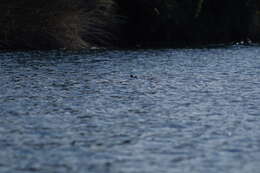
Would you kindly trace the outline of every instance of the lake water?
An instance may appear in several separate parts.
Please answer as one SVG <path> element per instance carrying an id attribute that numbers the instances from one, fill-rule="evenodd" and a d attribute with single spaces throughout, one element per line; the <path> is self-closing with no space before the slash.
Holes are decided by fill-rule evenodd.
<path id="1" fill-rule="evenodd" d="M 188 49 L 141 50 L 68 52 L 57 51 L 43 52 L 32 52 L 0 53 L 0 173 L 160 173 L 259 173 L 260 167 L 260 46 L 231 46 L 217 48 Z"/>

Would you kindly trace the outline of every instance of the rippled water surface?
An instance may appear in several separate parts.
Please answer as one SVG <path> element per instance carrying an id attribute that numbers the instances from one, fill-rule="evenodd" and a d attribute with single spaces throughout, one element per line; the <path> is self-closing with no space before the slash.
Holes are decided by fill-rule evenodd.
<path id="1" fill-rule="evenodd" d="M 0 53 L 0 173 L 7 173 L 166 173 L 259 173 L 260 167 L 260 47 L 234 47 L 203 49 L 182 49 L 123 51 L 60 52 Z"/>

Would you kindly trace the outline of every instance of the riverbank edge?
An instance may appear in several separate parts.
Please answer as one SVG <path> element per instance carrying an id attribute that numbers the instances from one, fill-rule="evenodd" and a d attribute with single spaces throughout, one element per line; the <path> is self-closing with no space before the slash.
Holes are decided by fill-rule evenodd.
<path id="1" fill-rule="evenodd" d="M 240 4 L 234 5 L 234 9 L 229 10 L 229 6 L 232 6 L 233 0 L 225 1 L 218 3 L 207 0 L 199 0 L 195 1 L 185 0 L 181 2 L 177 1 L 163 0 L 154 0 L 150 1 L 142 0 L 123 1 L 115 0 L 87 0 L 70 1 L 70 3 L 66 0 L 55 0 L 48 4 L 46 1 L 40 0 L 36 3 L 32 3 L 32 0 L 24 0 L 21 2 L 10 0 L 3 3 L 7 6 L 0 5 L 0 50 L 39 50 L 62 49 L 72 50 L 89 49 L 94 47 L 103 48 L 129 48 L 140 47 L 144 48 L 157 47 L 189 47 L 227 43 L 256 43 L 260 41 L 260 7 L 259 2 L 252 0 L 242 0 Z M 221 3 L 229 2 L 224 9 Z M 242 10 L 243 14 L 239 14 Z"/>

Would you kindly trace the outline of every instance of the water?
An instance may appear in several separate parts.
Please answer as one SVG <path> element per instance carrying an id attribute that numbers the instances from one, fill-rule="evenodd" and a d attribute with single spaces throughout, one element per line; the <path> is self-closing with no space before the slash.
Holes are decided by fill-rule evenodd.
<path id="1" fill-rule="evenodd" d="M 233 46 L 229 47 L 206 49 L 182 49 L 123 51 L 58 52 L 34 52 L 0 53 L 0 173 L 7 173 L 154 173 L 259 173 L 260 167 L 260 47 Z"/>

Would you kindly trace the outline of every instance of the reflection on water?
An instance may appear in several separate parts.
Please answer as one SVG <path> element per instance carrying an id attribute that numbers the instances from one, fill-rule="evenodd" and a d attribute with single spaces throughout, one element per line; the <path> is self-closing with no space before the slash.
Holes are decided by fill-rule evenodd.
<path id="1" fill-rule="evenodd" d="M 260 54 L 260 47 L 235 47 L 208 49 L 147 50 L 127 51 L 62 52 L 0 53 L 0 172 L 7 173 L 30 172 L 97 173 L 157 173 L 161 172 L 168 173 L 209 173 L 229 172 L 236 173 L 257 173 L 260 169 Z"/>

